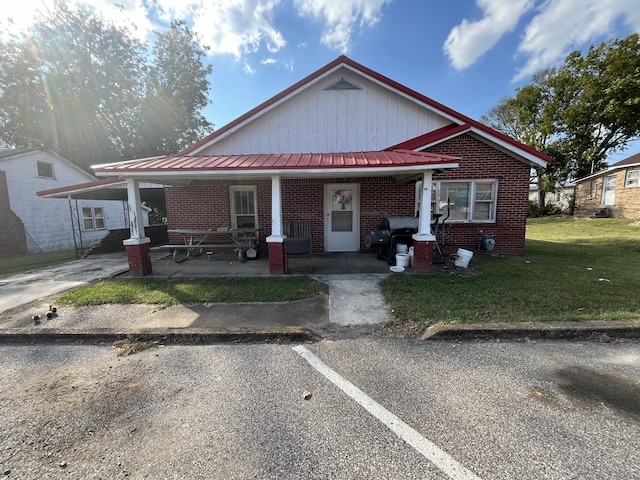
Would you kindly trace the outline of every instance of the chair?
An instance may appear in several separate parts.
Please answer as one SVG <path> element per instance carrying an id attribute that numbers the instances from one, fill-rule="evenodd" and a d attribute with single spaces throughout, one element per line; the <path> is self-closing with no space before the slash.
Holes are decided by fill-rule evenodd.
<path id="1" fill-rule="evenodd" d="M 286 236 L 284 240 L 285 268 L 285 274 L 289 269 L 289 259 L 304 258 L 308 260 L 309 272 L 313 271 L 311 259 L 312 249 L 312 242 L 310 224 L 308 220 L 293 220 L 285 225 L 284 232 Z"/>

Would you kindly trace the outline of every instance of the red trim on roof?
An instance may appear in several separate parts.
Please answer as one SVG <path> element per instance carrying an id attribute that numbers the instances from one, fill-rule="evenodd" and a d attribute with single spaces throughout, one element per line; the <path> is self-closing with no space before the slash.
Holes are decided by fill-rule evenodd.
<path id="1" fill-rule="evenodd" d="M 459 125 L 453 124 L 449 125 L 408 140 L 388 148 L 388 150 L 393 149 L 404 149 L 415 150 L 421 148 L 449 137 L 458 135 L 467 131 L 471 128 L 468 124 Z"/>
<path id="2" fill-rule="evenodd" d="M 235 172 L 245 170 L 314 170 L 350 168 L 378 168 L 437 165 L 456 163 L 460 159 L 451 156 L 397 149 L 398 150 L 362 152 L 293 154 L 266 154 L 211 156 L 188 155 L 162 156 L 98 166 L 94 168 L 96 172 L 129 174 L 133 172 L 158 172 L 189 171 L 194 172 L 215 171 L 219 172 L 230 171 Z"/>
<path id="3" fill-rule="evenodd" d="M 51 189 L 43 190 L 35 193 L 39 196 L 43 196 L 67 192 L 72 192 L 77 190 L 98 187 L 125 182 L 125 179 L 116 177 L 112 178 L 104 179 L 91 182 L 87 182 L 79 184 Z"/>
<path id="4" fill-rule="evenodd" d="M 476 128 L 490 135 L 495 136 L 517 148 L 524 150 L 546 162 L 551 161 L 550 157 L 506 135 L 464 115 L 385 76 L 358 63 L 343 55 L 342 55 L 333 61 L 271 98 L 204 138 L 182 151 L 179 155 L 185 155 L 205 145 L 216 138 L 254 116 L 261 111 L 276 103 L 282 99 L 333 69 L 341 65 L 346 65 L 386 85 L 391 88 L 395 89 L 416 100 L 421 102 L 442 113 L 457 120 L 462 125 Z"/>

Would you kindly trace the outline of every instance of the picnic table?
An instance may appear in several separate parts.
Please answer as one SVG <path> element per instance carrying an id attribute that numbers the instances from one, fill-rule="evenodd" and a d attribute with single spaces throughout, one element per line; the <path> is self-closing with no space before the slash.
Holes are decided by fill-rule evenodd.
<path id="1" fill-rule="evenodd" d="M 259 228 L 239 228 L 235 229 L 223 228 L 216 229 L 169 229 L 167 233 L 174 233 L 182 235 L 183 244 L 177 244 L 165 245 L 165 248 L 169 248 L 173 250 L 173 259 L 176 263 L 180 263 L 192 257 L 200 256 L 205 250 L 221 247 L 235 247 L 243 251 L 250 249 L 257 249 Z M 178 252 L 185 251 L 185 258 L 179 258 Z"/>

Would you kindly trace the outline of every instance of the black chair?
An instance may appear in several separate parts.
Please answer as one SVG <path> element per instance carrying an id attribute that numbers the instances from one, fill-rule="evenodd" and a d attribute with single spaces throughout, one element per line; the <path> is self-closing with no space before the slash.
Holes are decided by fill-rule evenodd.
<path id="1" fill-rule="evenodd" d="M 312 249 L 312 240 L 309 220 L 293 220 L 285 225 L 284 232 L 286 236 L 284 240 L 285 268 L 285 273 L 288 273 L 290 259 L 298 259 L 302 258 L 307 260 L 309 272 L 313 271 L 311 259 Z"/>

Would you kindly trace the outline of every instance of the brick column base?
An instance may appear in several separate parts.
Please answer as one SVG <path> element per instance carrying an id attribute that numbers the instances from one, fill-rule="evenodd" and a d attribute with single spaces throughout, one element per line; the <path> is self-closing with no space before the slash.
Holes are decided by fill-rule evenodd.
<path id="1" fill-rule="evenodd" d="M 269 269 L 271 275 L 281 275 L 285 274 L 285 267 L 284 244 L 281 242 L 269 242 L 268 245 Z"/>
<path id="2" fill-rule="evenodd" d="M 416 273 L 431 273 L 432 271 L 434 242 L 428 241 L 416 241 L 415 239 L 413 245 L 414 249 L 413 268 Z"/>
<path id="3" fill-rule="evenodd" d="M 150 243 L 134 244 L 126 244 L 125 242 L 130 274 L 134 276 L 145 276 L 152 273 L 152 269 L 150 253 Z"/>

